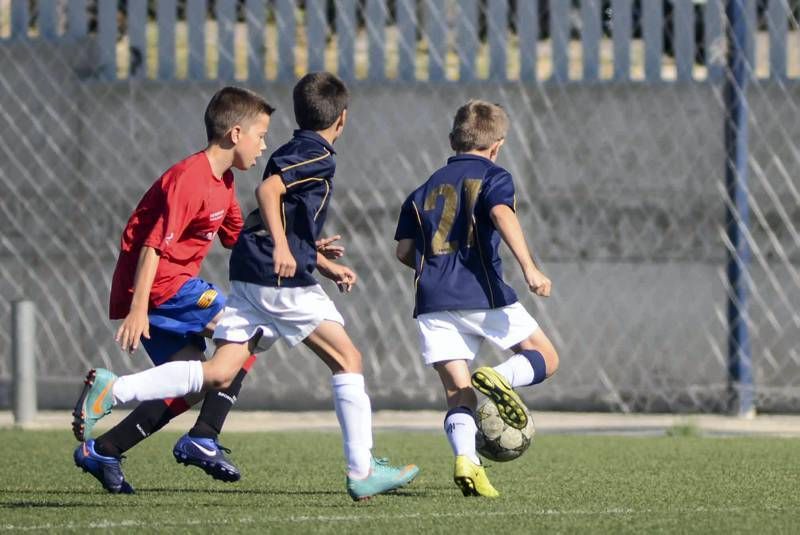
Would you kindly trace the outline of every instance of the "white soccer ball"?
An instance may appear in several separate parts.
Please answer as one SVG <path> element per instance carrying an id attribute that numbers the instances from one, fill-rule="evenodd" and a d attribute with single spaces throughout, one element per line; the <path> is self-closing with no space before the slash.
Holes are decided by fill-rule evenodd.
<path id="1" fill-rule="evenodd" d="M 517 429 L 506 424 L 499 415 L 496 405 L 486 398 L 476 411 L 476 422 L 477 426 L 476 439 L 476 449 L 481 455 L 490 460 L 498 462 L 504 462 L 516 459 L 526 451 L 530 444 L 535 432 L 534 422 L 526 408 L 528 419 L 527 425 L 522 429 Z"/>

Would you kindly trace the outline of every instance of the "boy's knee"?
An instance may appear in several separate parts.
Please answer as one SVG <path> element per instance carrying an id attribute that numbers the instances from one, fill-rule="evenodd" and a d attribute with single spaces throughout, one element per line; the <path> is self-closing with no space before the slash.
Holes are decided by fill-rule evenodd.
<path id="1" fill-rule="evenodd" d="M 216 390 L 223 390 L 229 387 L 235 377 L 237 370 L 229 369 L 231 367 L 225 366 L 215 365 L 213 361 L 210 361 L 204 370 L 204 381 L 207 389 Z"/>
<path id="2" fill-rule="evenodd" d="M 362 373 L 362 356 L 359 350 L 353 347 L 352 349 L 342 354 L 340 364 L 344 373 Z"/>

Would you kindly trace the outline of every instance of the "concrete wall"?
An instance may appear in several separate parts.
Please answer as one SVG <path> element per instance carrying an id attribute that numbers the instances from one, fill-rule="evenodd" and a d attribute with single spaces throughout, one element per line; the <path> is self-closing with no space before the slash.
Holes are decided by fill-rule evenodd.
<path id="1" fill-rule="evenodd" d="M 335 196 L 325 232 L 344 234 L 348 261 L 362 278 L 354 294 L 342 297 L 326 285 L 348 321 L 348 329 L 365 356 L 366 376 L 375 407 L 442 407 L 437 376 L 421 364 L 412 312 L 412 275 L 393 260 L 393 232 L 399 206 L 406 194 L 449 156 L 447 137 L 454 109 L 471 97 L 501 102 L 511 114 L 512 128 L 499 162 L 515 174 L 520 217 L 536 256 L 555 285 L 548 301 L 526 295 L 517 267 L 507 258 L 506 271 L 521 298 L 557 346 L 563 363 L 555 379 L 523 395 L 535 408 L 638 410 L 723 410 L 726 396 L 726 364 L 723 112 L 718 88 L 700 84 L 495 85 L 353 85 L 349 124 L 338 148 Z M 82 66 L 93 48 L 86 45 L 51 47 L 29 44 L 0 47 L 2 94 L 0 169 L 0 291 L 0 407 L 9 402 L 11 300 L 32 298 L 39 307 L 40 404 L 47 407 L 70 407 L 82 375 L 90 365 L 105 365 L 122 372 L 148 367 L 147 355 L 124 356 L 114 347 L 106 303 L 119 235 L 129 214 L 149 184 L 172 163 L 205 145 L 202 112 L 218 83 L 97 83 Z M 797 85 L 762 85 L 750 91 L 754 116 L 751 136 L 756 260 L 753 275 L 755 294 L 751 317 L 760 407 L 765 410 L 798 410 L 800 395 L 792 387 L 800 377 L 796 306 L 800 304 L 798 179 L 800 127 L 792 120 L 800 92 Z M 241 406 L 271 408 L 330 407 L 329 373 L 307 350 L 281 346 L 261 356 L 241 394 Z M 269 151 L 290 137 L 292 129 L 291 86 L 269 84 L 255 88 L 277 107 L 268 139 Z M 265 158 L 256 169 L 236 175 L 242 208 L 250 210 Z M 226 286 L 227 253 L 217 246 L 205 264 L 204 276 Z M 487 345 L 481 362 L 496 363 L 501 354 Z"/>

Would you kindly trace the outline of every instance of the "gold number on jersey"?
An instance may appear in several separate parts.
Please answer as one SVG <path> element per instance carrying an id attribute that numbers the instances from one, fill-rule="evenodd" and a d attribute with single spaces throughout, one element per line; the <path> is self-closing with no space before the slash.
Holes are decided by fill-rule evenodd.
<path id="1" fill-rule="evenodd" d="M 441 217 L 431 243 L 432 255 L 450 254 L 457 251 L 459 247 L 459 239 L 448 241 L 455 219 L 458 210 L 459 196 L 455 187 L 450 184 L 442 184 L 431 190 L 425 200 L 423 208 L 426 211 L 435 210 L 439 197 L 444 197 L 444 204 Z M 467 208 L 470 218 L 465 238 L 468 248 L 474 244 L 474 232 L 472 218 L 472 213 L 478 198 L 482 181 L 481 179 L 465 179 L 462 189 L 466 196 Z"/>
<path id="2" fill-rule="evenodd" d="M 464 182 L 463 189 L 465 190 L 468 207 L 468 213 L 470 214 L 470 218 L 467 235 L 467 246 L 471 247 L 475 244 L 474 227 L 474 209 L 477 202 L 481 187 L 482 180 L 478 179 L 466 179 Z"/>

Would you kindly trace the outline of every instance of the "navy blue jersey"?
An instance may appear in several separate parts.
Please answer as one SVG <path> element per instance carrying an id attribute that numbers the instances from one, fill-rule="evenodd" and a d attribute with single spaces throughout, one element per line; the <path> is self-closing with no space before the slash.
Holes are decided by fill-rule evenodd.
<path id="1" fill-rule="evenodd" d="M 461 154 L 448 159 L 447 165 L 437 171 L 408 197 L 402 207 L 395 236 L 395 240 L 414 239 L 416 248 L 415 279 L 416 291 L 414 316 L 435 311 L 497 308 L 515 303 L 517 299 L 514 290 L 503 281 L 501 260 L 498 251 L 501 239 L 490 217 L 490 210 L 501 203 L 515 209 L 515 193 L 511 174 L 488 159 L 470 154 Z"/>
<path id="2" fill-rule="evenodd" d="M 274 273 L 273 254 L 274 242 L 257 209 L 250 213 L 245 220 L 243 229 L 230 257 L 230 280 L 244 281 L 265 286 L 297 287 L 318 284 L 312 274 L 316 267 L 317 252 L 315 244 L 324 223 L 333 190 L 332 180 L 335 170 L 334 148 L 316 132 L 305 130 L 295 130 L 293 138 L 271 155 L 264 173 L 264 179 L 276 174 L 281 176 L 286 188 L 281 204 L 282 219 L 290 250 L 297 263 L 295 277 L 283 278 Z"/>

